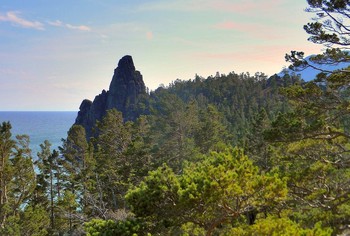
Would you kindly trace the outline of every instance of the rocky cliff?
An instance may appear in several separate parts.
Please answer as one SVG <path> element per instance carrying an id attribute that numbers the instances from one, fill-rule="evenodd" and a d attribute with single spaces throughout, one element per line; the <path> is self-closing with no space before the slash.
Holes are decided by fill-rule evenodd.
<path id="1" fill-rule="evenodd" d="M 145 113 L 140 108 L 140 104 L 147 95 L 146 92 L 146 88 L 141 73 L 136 70 L 131 56 L 128 55 L 119 60 L 118 67 L 114 70 L 114 74 L 108 91 L 103 90 L 102 93 L 96 96 L 93 102 L 87 99 L 83 100 L 79 108 L 79 111 L 75 123 L 83 126 L 86 130 L 88 137 L 92 136 L 92 130 L 97 120 L 101 120 L 106 113 L 107 110 L 115 108 L 123 113 L 124 120 L 135 120 L 141 113 Z"/>

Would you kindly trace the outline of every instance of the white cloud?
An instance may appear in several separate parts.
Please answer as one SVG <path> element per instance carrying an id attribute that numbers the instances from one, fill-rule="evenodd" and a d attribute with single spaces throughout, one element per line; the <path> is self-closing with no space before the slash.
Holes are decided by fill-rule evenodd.
<path id="1" fill-rule="evenodd" d="M 55 21 L 48 21 L 48 24 L 52 26 L 60 27 L 64 25 L 63 24 L 61 21 L 57 20 Z"/>
<path id="2" fill-rule="evenodd" d="M 85 25 L 74 25 L 67 23 L 63 23 L 63 22 L 59 20 L 54 20 L 56 21 L 48 21 L 47 23 L 52 26 L 59 27 L 64 27 L 68 29 L 74 30 L 85 31 L 91 31 L 91 28 Z"/>
<path id="3" fill-rule="evenodd" d="M 45 30 L 44 24 L 38 21 L 33 21 L 27 20 L 21 17 L 21 13 L 18 11 L 10 11 L 3 14 L 0 13 L 0 22 L 9 22 L 15 25 L 22 26 L 20 27 L 27 28 L 32 28 L 38 30 Z M 64 27 L 68 29 L 83 31 L 91 31 L 91 28 L 85 25 L 74 25 L 66 23 L 65 25 L 61 20 L 50 21 L 51 20 L 47 21 L 48 25 L 56 27 Z"/>
<path id="4" fill-rule="evenodd" d="M 5 14 L 0 14 L 0 21 L 6 22 L 10 22 L 16 25 L 18 25 L 25 28 L 32 28 L 38 30 L 45 30 L 44 26 L 45 25 L 38 21 L 31 21 L 20 17 L 20 12 L 12 11 L 10 11 Z"/>
<path id="5" fill-rule="evenodd" d="M 91 31 L 91 28 L 87 26 L 83 25 L 75 26 L 76 25 L 66 24 L 64 25 L 69 29 L 77 30 L 82 31 Z"/>

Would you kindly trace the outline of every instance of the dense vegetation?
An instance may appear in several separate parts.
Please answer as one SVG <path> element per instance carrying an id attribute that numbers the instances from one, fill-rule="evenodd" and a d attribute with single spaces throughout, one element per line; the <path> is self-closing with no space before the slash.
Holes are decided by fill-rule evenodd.
<path id="1" fill-rule="evenodd" d="M 71 127 L 59 150 L 51 150 L 50 143 L 45 140 L 38 155 L 33 155 L 28 146 L 30 138 L 24 135 L 13 138 L 11 134 L 11 123 L 5 122 L 0 125 L 0 235 L 240 235 L 334 235 L 344 232 L 350 223 L 349 106 L 349 71 L 342 70 L 331 73 L 321 73 L 315 81 L 305 83 L 296 77 L 287 75 L 282 78 L 275 76 L 268 78 L 260 72 L 254 75 L 232 73 L 205 79 L 197 77 L 189 81 L 178 80 L 166 87 L 162 87 L 153 92 L 143 105 L 148 114 L 140 117 L 134 122 L 123 122 L 123 115 L 115 110 L 109 110 L 104 118 L 96 124 L 94 137 L 87 141 L 84 127 L 76 125 Z M 345 39 L 348 28 L 339 20 L 339 16 L 348 17 L 350 2 L 343 0 L 308 0 L 311 10 L 326 23 L 309 23 L 305 28 L 311 36 L 311 41 L 329 46 L 324 54 L 313 57 L 313 61 L 322 64 L 349 60 L 348 52 L 333 47 L 339 45 L 346 47 L 349 43 Z M 310 66 L 303 58 L 302 52 L 293 52 L 285 57 L 297 68 Z"/>

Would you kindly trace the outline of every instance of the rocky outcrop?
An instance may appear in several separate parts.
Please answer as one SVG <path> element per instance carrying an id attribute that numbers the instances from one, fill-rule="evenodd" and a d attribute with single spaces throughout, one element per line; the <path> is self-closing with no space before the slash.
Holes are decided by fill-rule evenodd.
<path id="1" fill-rule="evenodd" d="M 88 138 L 92 136 L 92 129 L 96 123 L 97 120 L 101 120 L 106 113 L 107 110 L 115 108 L 123 113 L 124 120 L 134 120 L 141 114 L 145 112 L 140 109 L 140 104 L 147 95 L 146 92 L 146 88 L 141 73 L 136 70 L 131 56 L 128 55 L 119 60 L 118 67 L 114 70 L 114 74 L 108 91 L 103 90 L 102 93 L 96 96 L 93 102 L 86 99 L 81 103 L 75 123 L 83 126 L 86 130 Z"/>

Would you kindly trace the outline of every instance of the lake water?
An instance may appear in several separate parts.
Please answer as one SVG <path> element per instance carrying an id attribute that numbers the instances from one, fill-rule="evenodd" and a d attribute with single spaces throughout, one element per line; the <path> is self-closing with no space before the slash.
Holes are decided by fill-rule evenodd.
<path id="1" fill-rule="evenodd" d="M 67 133 L 69 129 L 73 124 L 77 115 L 77 112 L 27 112 L 29 111 L 21 112 L 20 111 L 14 112 L 4 112 L 0 111 L 0 123 L 6 121 L 10 121 L 12 127 L 11 131 L 14 139 L 17 134 L 24 134 L 29 135 L 31 143 L 30 142 L 30 147 L 32 150 L 33 157 L 36 158 L 37 151 L 40 151 L 40 144 L 47 140 L 52 144 L 52 149 L 56 149 L 62 145 L 61 139 L 67 137 Z"/>

